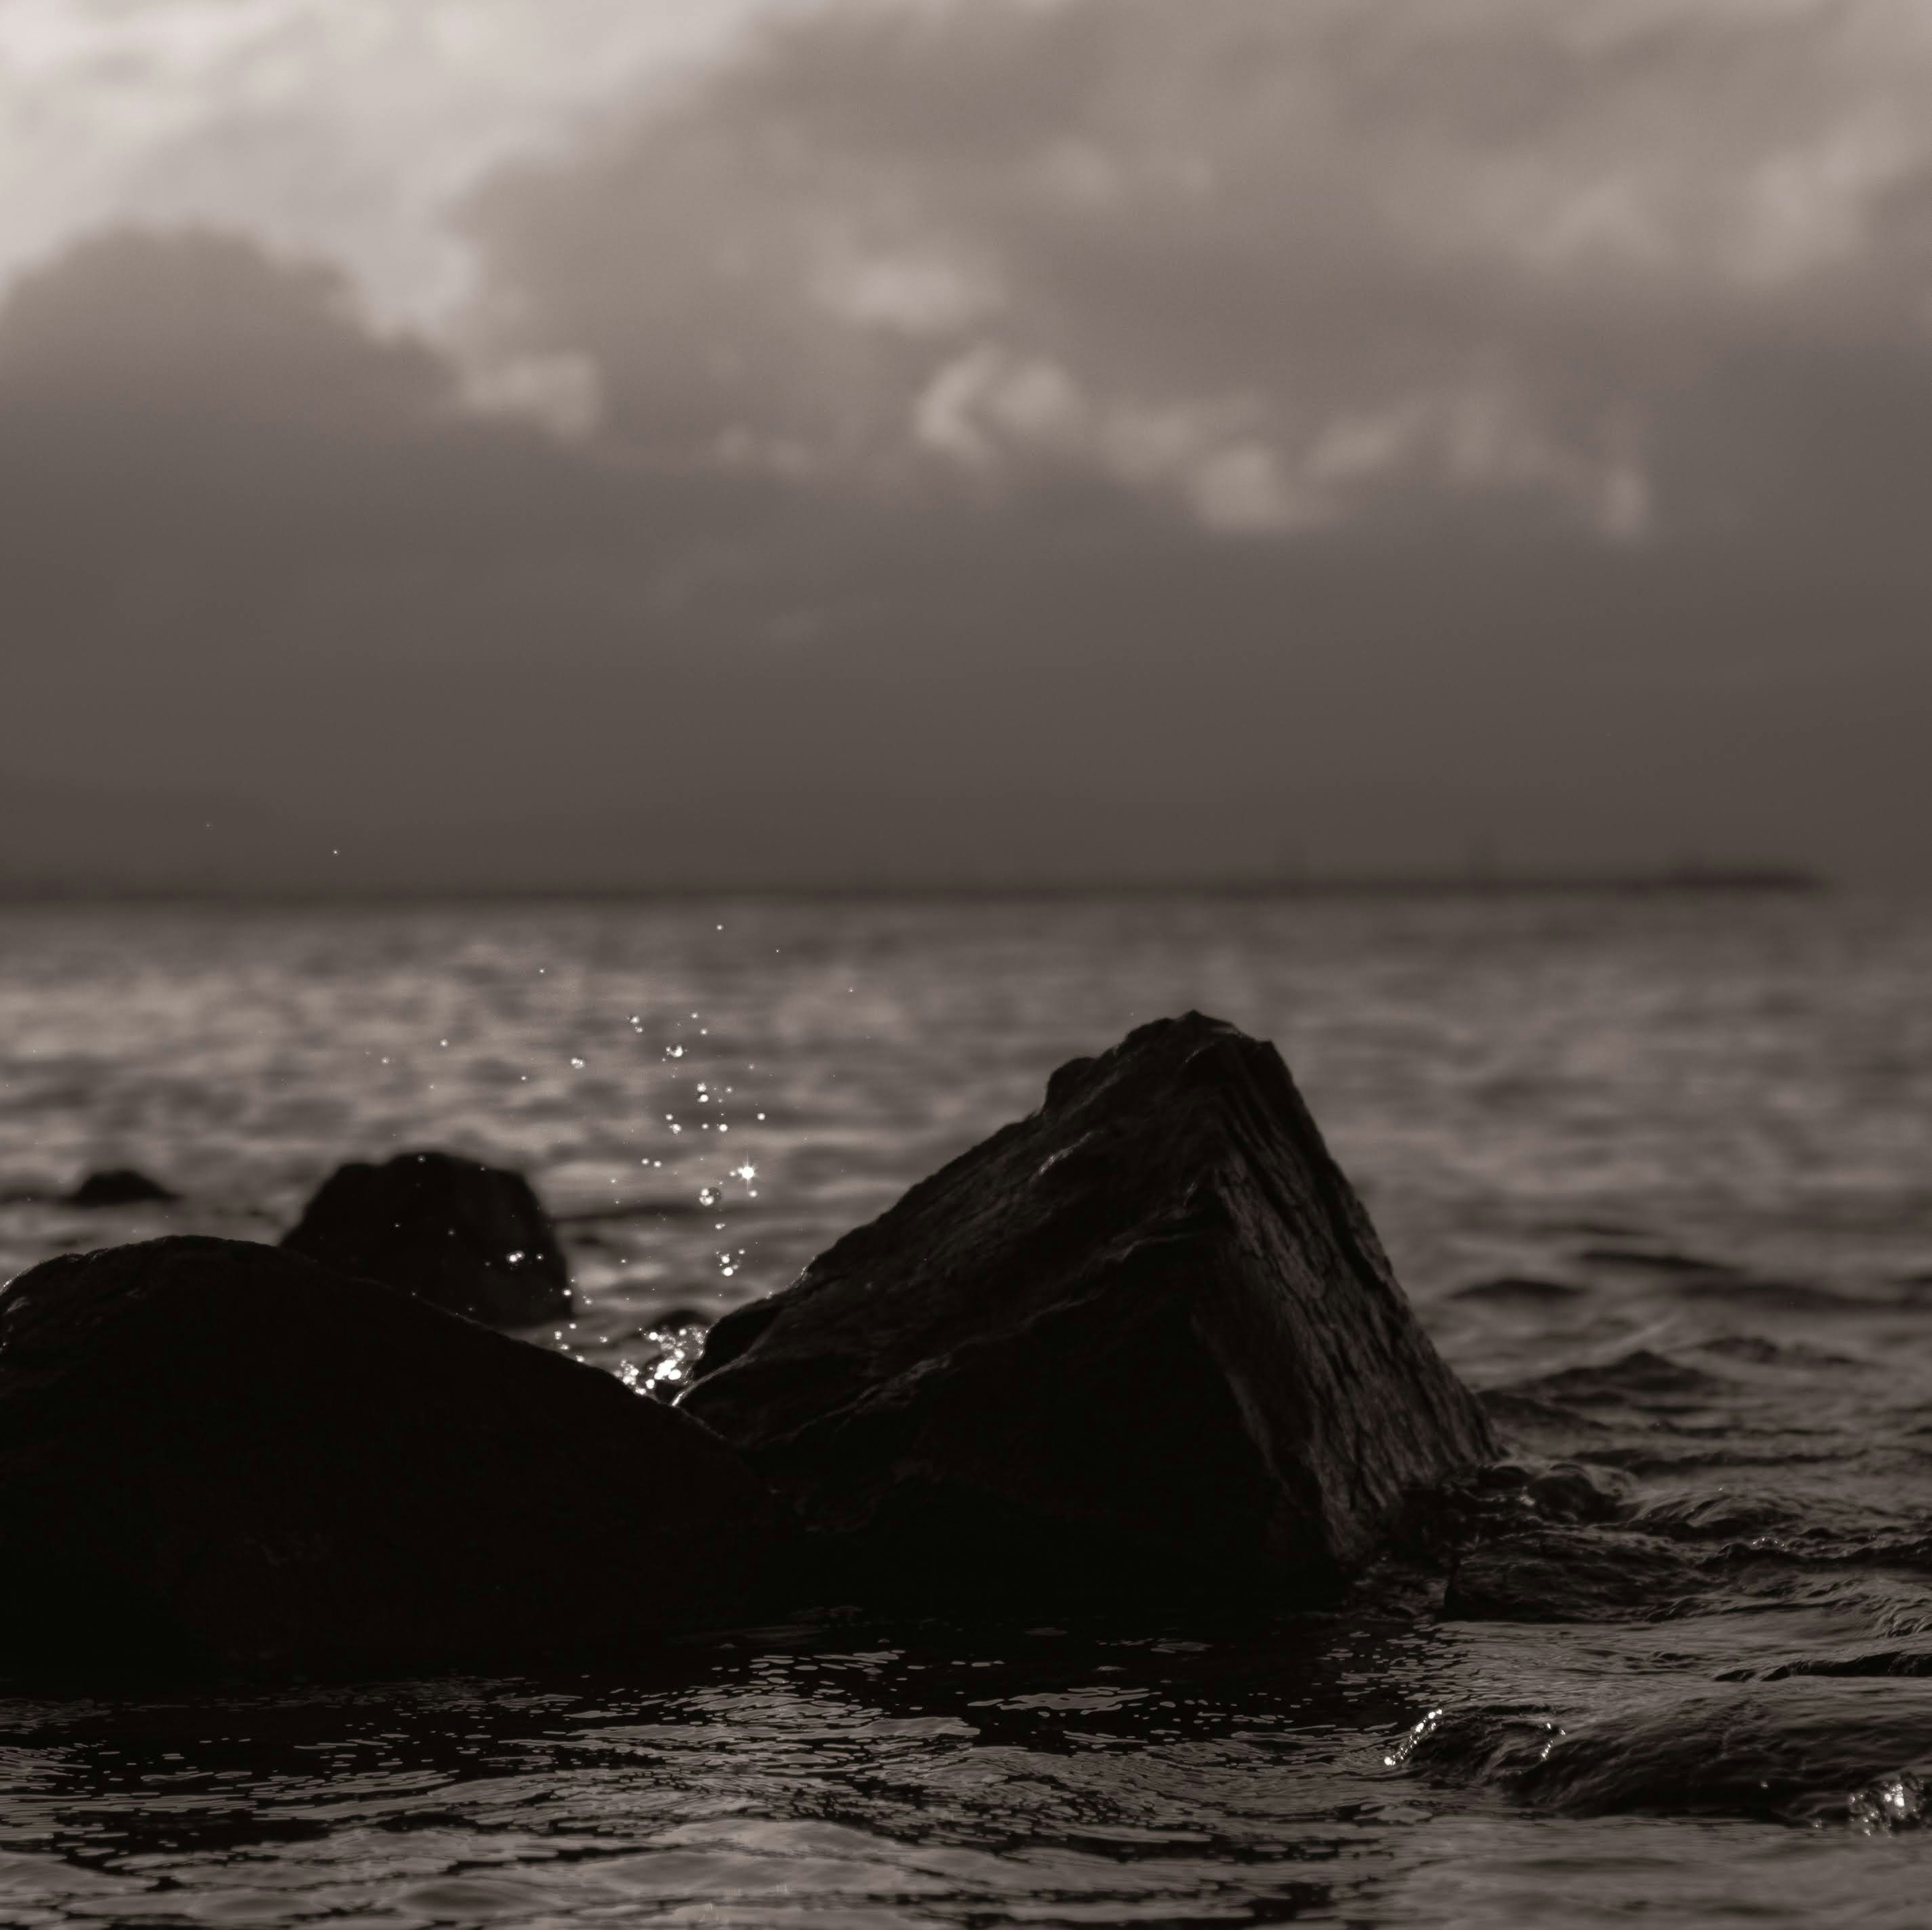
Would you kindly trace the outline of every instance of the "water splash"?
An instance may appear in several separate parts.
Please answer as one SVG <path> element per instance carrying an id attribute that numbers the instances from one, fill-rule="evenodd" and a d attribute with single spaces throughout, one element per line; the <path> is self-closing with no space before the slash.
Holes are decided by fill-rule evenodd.
<path id="1" fill-rule="evenodd" d="M 688 1379 L 690 1370 L 704 1345 L 709 1324 L 694 1322 L 680 1322 L 647 1329 L 640 1337 L 652 1352 L 642 1359 L 623 1359 L 614 1367 L 618 1379 L 634 1392 L 661 1400 L 670 1400 Z"/>
<path id="2" fill-rule="evenodd" d="M 1871 1836 L 1924 1828 L 1932 1818 L 1932 1802 L 1929 1802 L 1926 1784 L 1917 1774 L 1908 1770 L 1880 1777 L 1852 1795 L 1847 1806 L 1847 1821 L 1854 1831 Z"/>

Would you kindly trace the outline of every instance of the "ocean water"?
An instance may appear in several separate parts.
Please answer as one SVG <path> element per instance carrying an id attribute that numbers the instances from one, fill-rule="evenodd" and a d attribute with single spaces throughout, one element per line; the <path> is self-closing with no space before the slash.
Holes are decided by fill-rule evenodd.
<path id="1" fill-rule="evenodd" d="M 57 1252 L 184 1230 L 273 1239 L 337 1160 L 439 1145 L 524 1168 L 564 1222 L 584 1315 L 535 1336 L 640 1381 L 680 1371 L 667 1333 L 784 1283 L 815 1250 L 1036 1098 L 1049 1070 L 1151 1017 L 1198 1007 L 1276 1040 L 1440 1346 L 1490 1402 L 1515 1459 L 1470 1505 L 1481 1520 L 1447 1591 L 1320 1616 L 1181 1625 L 878 1624 L 847 1611 L 665 1647 L 595 1673 L 227 1688 L 108 1700 L 0 1683 L 0 1924 L 623 1924 L 1768 1923 L 1918 1925 L 1932 1908 L 1932 1841 L 1919 1775 L 1932 1769 L 1932 906 L 1874 899 L 1586 896 L 1342 902 L 692 902 L 367 909 L 17 907 L 0 915 L 0 1276 Z M 178 1204 L 84 1211 L 58 1202 L 86 1169 L 125 1163 L 179 1190 Z"/>

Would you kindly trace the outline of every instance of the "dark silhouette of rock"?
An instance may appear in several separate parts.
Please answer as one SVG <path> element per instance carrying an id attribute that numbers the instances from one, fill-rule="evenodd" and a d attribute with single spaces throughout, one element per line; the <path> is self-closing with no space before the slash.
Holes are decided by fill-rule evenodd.
<path id="1" fill-rule="evenodd" d="M 712 1328 L 682 1406 L 741 1447 L 864 1590 L 1035 1596 L 1049 1587 L 1113 1597 L 1124 1589 L 1255 1589 L 1271 1600 L 1324 1595 L 1376 1552 L 1412 1494 L 1496 1451 L 1475 1401 L 1440 1361 L 1400 1292 L 1363 1208 L 1330 1157 L 1278 1054 L 1224 1023 L 1192 1014 L 1141 1028 L 1110 1052 L 1056 1071 L 1041 1109 L 964 1154 L 816 1259 L 790 1289 L 726 1315 Z"/>
<path id="2" fill-rule="evenodd" d="M 160 1658 L 272 1670 L 412 1667 L 640 1644 L 662 1631 L 742 1618 L 753 1608 L 790 1532 L 782 1509 L 736 1454 L 694 1418 L 632 1394 L 603 1372 L 266 1244 L 176 1237 L 48 1261 L 14 1282 L 0 1305 L 0 1668 Z"/>
<path id="3" fill-rule="evenodd" d="M 180 1196 L 136 1169 L 122 1168 L 96 1171 L 88 1175 L 68 1196 L 67 1203 L 89 1208 L 178 1201 Z"/>
<path id="4" fill-rule="evenodd" d="M 1576 1257 L 1583 1263 L 1671 1274 L 1709 1275 L 1730 1274 L 1738 1271 L 1730 1264 L 1668 1250 L 1612 1247 L 1593 1247 L 1581 1250 Z"/>
<path id="5" fill-rule="evenodd" d="M 1587 1289 L 1573 1284 L 1531 1277 L 1508 1276 L 1472 1283 L 1455 1290 L 1451 1297 L 1457 1300 L 1539 1309 L 1585 1297 Z"/>
<path id="6" fill-rule="evenodd" d="M 526 1181 L 519 1174 L 436 1151 L 400 1154 L 380 1166 L 356 1161 L 339 1166 L 310 1199 L 299 1223 L 284 1237 L 282 1245 L 333 1269 L 386 1282 L 452 1311 L 497 1326 L 516 1327 L 569 1317 L 573 1310 L 564 1250 L 551 1220 Z"/>

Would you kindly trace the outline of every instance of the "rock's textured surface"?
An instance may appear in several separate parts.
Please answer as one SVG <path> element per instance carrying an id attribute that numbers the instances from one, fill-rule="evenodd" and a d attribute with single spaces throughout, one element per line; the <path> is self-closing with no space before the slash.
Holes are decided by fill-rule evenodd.
<path id="1" fill-rule="evenodd" d="M 736 1443 L 815 1532 L 874 1586 L 1032 1595 L 1048 1580 L 1104 1592 L 1178 1580 L 1288 1595 L 1322 1593 L 1373 1553 L 1411 1493 L 1496 1451 L 1480 1409 L 1437 1356 L 1399 1290 L 1362 1207 L 1332 1160 L 1276 1052 L 1223 1023 L 1195 1014 L 1143 1027 L 1100 1058 L 1074 1061 L 1053 1075 L 1042 1108 L 958 1158 L 814 1261 L 792 1288 L 728 1316 L 713 1328 L 682 1406 Z"/>
<path id="2" fill-rule="evenodd" d="M 19 1278 L 0 1299 L 0 1618 L 8 1668 L 66 1657 L 98 1667 L 142 1652 L 275 1670 L 431 1664 L 644 1642 L 658 1631 L 740 1617 L 754 1604 L 790 1532 L 780 1508 L 736 1454 L 693 1418 L 632 1394 L 609 1375 L 269 1246 L 180 1237 L 51 1260 Z"/>
<path id="3" fill-rule="evenodd" d="M 520 1175 L 438 1151 L 400 1154 L 380 1166 L 354 1161 L 339 1167 L 311 1198 L 299 1223 L 284 1236 L 282 1245 L 333 1269 L 385 1282 L 448 1310 L 494 1325 L 512 1327 L 569 1317 L 572 1310 L 566 1259 L 554 1227 L 535 1193 Z"/>

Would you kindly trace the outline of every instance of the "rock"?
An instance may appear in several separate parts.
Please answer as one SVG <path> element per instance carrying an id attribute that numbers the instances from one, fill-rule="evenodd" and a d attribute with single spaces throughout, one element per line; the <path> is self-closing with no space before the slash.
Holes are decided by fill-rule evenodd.
<path id="1" fill-rule="evenodd" d="M 854 1589 L 953 1597 L 1204 1588 L 1280 1601 L 1324 1596 L 1375 1553 L 1413 1493 L 1497 1451 L 1481 1409 L 1438 1357 L 1402 1297 L 1362 1207 L 1333 1162 L 1277 1053 L 1224 1023 L 1195 1014 L 1143 1027 L 1099 1059 L 1075 1061 L 1053 1074 L 1042 1107 L 959 1157 L 812 1262 L 791 1288 L 726 1315 L 712 1328 L 681 1406 L 739 1445 L 844 1565 Z"/>
<path id="2" fill-rule="evenodd" d="M 1624 1520 L 1634 1511 L 1628 1478 L 1616 1469 L 1570 1460 L 1551 1461 L 1526 1455 L 1490 1463 L 1457 1484 L 1443 1498 L 1462 1501 L 1472 1538 L 1489 1539 L 1515 1533 L 1526 1526 L 1526 1516 L 1546 1523 L 1598 1524 Z"/>
<path id="3" fill-rule="evenodd" d="M 1531 1277 L 1508 1276 L 1472 1283 L 1456 1290 L 1450 1297 L 1459 1301 L 1482 1302 L 1504 1306 L 1519 1306 L 1538 1311 L 1587 1296 L 1587 1289 L 1573 1284 Z"/>
<path id="4" fill-rule="evenodd" d="M 88 1174 L 68 1196 L 66 1203 L 86 1208 L 98 1208 L 153 1202 L 172 1202 L 181 1196 L 136 1169 L 122 1168 L 97 1171 Z"/>
<path id="5" fill-rule="evenodd" d="M 782 1511 L 737 1454 L 693 1418 L 632 1394 L 603 1372 L 266 1244 L 178 1237 L 50 1260 L 17 1279 L 0 1299 L 0 1669 L 157 1658 L 269 1670 L 415 1667 L 639 1645 L 664 1631 L 742 1619 L 755 1607 L 788 1536 Z"/>
<path id="6" fill-rule="evenodd" d="M 354 1161 L 340 1166 L 317 1191 L 281 1244 L 333 1269 L 382 1281 L 448 1310 L 496 1326 L 517 1327 L 570 1317 L 573 1310 L 566 1259 L 555 1228 L 527 1181 L 519 1174 L 437 1151 L 400 1154 L 380 1166 Z"/>
<path id="7" fill-rule="evenodd" d="M 1798 1679 L 1766 1687 L 1696 1686 L 1630 1702 L 1572 1724 L 1509 1709 L 1451 1710 L 1423 1721 L 1396 1757 L 1422 1772 L 1486 1782 L 1522 1800 L 1578 1816 L 1640 1813 L 1754 1818 L 1810 1824 L 1881 1822 L 1869 1809 L 1885 1799 L 1884 1781 L 1932 1768 L 1932 1685 L 1921 1681 L 1826 1681 Z"/>
<path id="8" fill-rule="evenodd" d="M 1649 1250 L 1623 1247 L 1593 1247 L 1581 1250 L 1576 1257 L 1586 1264 L 1673 1274 L 1718 1275 L 1733 1273 L 1738 1270 L 1726 1263 L 1664 1250 Z"/>

